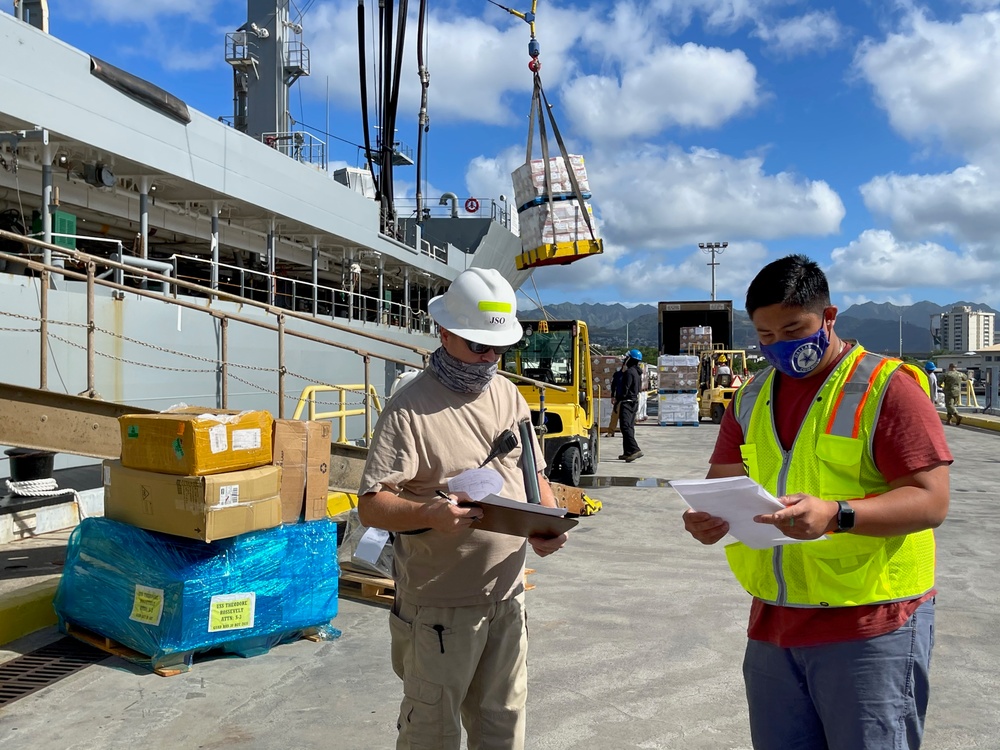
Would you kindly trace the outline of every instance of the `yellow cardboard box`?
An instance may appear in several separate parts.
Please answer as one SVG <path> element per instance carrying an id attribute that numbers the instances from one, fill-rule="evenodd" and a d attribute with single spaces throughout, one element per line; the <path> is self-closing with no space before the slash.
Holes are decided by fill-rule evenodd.
<path id="1" fill-rule="evenodd" d="M 208 542 L 281 525 L 281 500 L 279 495 L 281 468 L 268 466 L 207 476 L 178 476 L 126 468 L 118 461 L 104 461 L 105 517 L 146 529 Z"/>
<path id="2" fill-rule="evenodd" d="M 163 413 L 124 415 L 119 418 L 122 444 L 121 464 L 128 468 L 186 476 L 199 476 L 262 466 L 271 463 L 273 418 L 267 411 L 248 411 L 244 412 L 193 407 Z"/>

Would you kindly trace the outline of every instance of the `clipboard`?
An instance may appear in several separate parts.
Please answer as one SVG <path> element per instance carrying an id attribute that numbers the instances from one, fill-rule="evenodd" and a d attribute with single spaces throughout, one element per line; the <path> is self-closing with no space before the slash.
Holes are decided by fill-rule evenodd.
<path id="1" fill-rule="evenodd" d="M 536 535 L 552 538 L 566 532 L 578 525 L 579 519 L 565 517 L 568 510 L 515 501 L 495 494 L 491 494 L 479 500 L 459 503 L 464 507 L 474 506 L 482 509 L 484 516 L 473 524 L 472 528 L 527 538 Z"/>

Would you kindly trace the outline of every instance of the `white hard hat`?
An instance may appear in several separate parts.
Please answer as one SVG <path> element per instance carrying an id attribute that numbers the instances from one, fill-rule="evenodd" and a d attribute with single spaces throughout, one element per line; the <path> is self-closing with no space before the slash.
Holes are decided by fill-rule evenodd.
<path id="1" fill-rule="evenodd" d="M 515 344 L 522 338 L 523 331 L 516 317 L 516 297 L 512 287 L 496 269 L 471 268 L 459 274 L 445 294 L 432 298 L 428 305 L 428 312 L 438 325 L 467 340 L 485 345 L 508 346 Z"/>

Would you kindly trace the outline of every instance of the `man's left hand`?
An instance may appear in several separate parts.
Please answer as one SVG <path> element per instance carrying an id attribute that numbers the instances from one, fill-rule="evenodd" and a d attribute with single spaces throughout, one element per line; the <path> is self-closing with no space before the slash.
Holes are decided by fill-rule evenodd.
<path id="1" fill-rule="evenodd" d="M 568 534 L 564 533 L 558 536 L 552 537 L 532 536 L 528 538 L 529 543 L 537 555 L 541 557 L 547 556 L 557 551 L 563 547 L 568 540 Z"/>
<path id="2" fill-rule="evenodd" d="M 806 540 L 815 539 L 836 528 L 836 519 L 839 508 L 837 503 L 822 500 L 810 495 L 800 493 L 777 498 L 787 507 L 774 513 L 754 516 L 754 522 L 773 525 L 790 538 Z"/>

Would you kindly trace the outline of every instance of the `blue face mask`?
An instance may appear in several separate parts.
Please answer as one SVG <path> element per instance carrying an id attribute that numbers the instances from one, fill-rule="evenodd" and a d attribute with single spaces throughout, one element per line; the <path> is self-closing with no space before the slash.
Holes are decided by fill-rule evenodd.
<path id="1" fill-rule="evenodd" d="M 761 352 L 767 361 L 778 371 L 793 378 L 803 378 L 816 369 L 828 349 L 830 342 L 825 330 L 822 326 L 818 331 L 810 336 L 796 340 L 780 341 L 767 345 L 761 344 Z"/>

